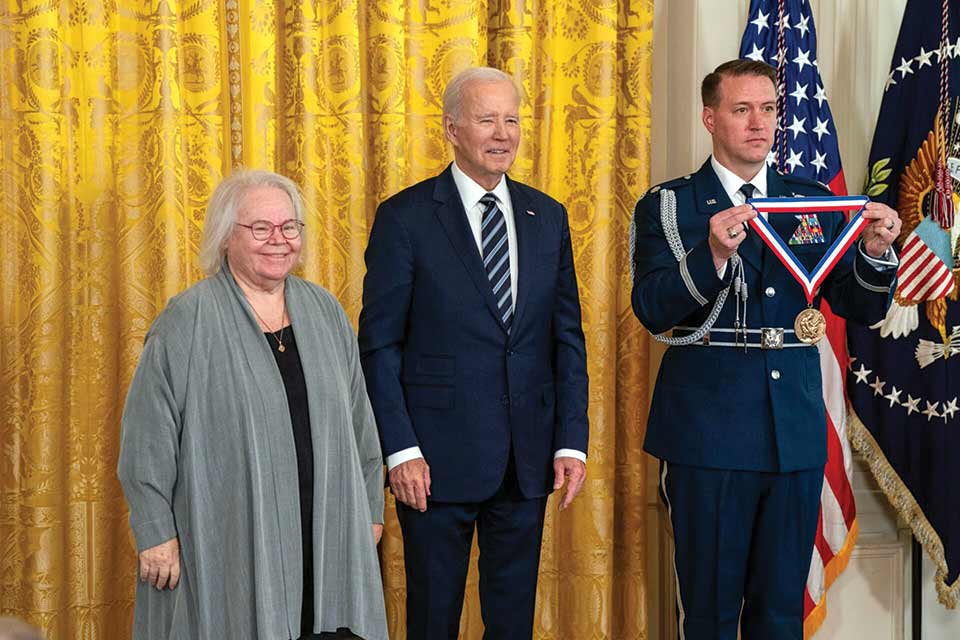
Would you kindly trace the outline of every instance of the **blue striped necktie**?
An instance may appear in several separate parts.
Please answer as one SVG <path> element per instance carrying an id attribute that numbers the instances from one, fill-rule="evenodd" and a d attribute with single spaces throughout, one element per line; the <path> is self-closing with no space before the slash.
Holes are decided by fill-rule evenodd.
<path id="1" fill-rule="evenodd" d="M 488 276 L 501 318 L 509 333 L 513 312 L 509 250 L 509 243 L 504 215 L 497 205 L 496 195 L 487 192 L 480 200 L 483 210 L 481 221 L 482 255 L 485 269 Z"/>

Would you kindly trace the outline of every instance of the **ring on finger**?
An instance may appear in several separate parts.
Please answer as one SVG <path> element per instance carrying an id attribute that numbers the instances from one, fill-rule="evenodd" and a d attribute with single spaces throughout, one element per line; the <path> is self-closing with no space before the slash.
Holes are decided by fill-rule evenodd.
<path id="1" fill-rule="evenodd" d="M 728 228 L 727 231 L 728 237 L 731 239 L 736 238 L 740 233 L 740 229 L 734 228 Z"/>

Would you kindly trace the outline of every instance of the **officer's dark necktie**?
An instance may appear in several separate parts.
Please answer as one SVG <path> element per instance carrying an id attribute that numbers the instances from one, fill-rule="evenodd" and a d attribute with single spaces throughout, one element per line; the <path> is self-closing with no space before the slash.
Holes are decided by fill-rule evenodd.
<path id="1" fill-rule="evenodd" d="M 757 188 L 749 182 L 742 184 L 738 191 L 738 192 L 743 195 L 745 203 L 755 195 Z M 765 252 L 763 252 L 762 242 L 756 234 L 749 234 L 750 237 L 746 237 L 744 241 L 753 243 L 758 251 L 762 253 L 765 260 Z M 744 232 L 748 229 L 748 225 L 744 225 Z"/>
<path id="2" fill-rule="evenodd" d="M 744 203 L 755 195 L 758 189 L 748 182 L 744 182 L 737 191 L 743 196 Z M 759 237 L 754 233 L 750 233 L 742 240 L 745 242 L 752 242 L 758 251 L 763 251 L 762 243 Z M 743 228 L 744 234 L 750 228 L 748 225 L 744 224 Z"/>
<path id="3" fill-rule="evenodd" d="M 481 198 L 480 203 L 483 208 L 481 223 L 482 255 L 485 269 L 488 276 L 501 318 L 508 332 L 511 326 L 513 311 L 509 249 L 509 243 L 504 215 L 497 205 L 496 195 L 488 193 Z"/>

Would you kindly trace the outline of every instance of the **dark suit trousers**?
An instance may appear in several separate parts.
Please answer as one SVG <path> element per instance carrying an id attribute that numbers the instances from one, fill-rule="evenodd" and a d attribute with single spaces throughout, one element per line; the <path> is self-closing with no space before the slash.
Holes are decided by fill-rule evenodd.
<path id="1" fill-rule="evenodd" d="M 690 639 L 737 640 L 738 622 L 742 640 L 802 640 L 804 591 L 814 546 L 823 476 L 823 467 L 787 473 L 711 469 L 661 463 L 661 488 L 669 509 L 675 540 L 675 565 L 678 583 L 678 614 L 683 636 Z"/>
<path id="2" fill-rule="evenodd" d="M 398 502 L 397 507 L 404 543 L 407 602 L 407 640 L 457 640 L 471 547 L 475 527 L 478 535 L 479 557 L 479 588 L 485 640 L 530 640 L 532 634 L 542 532 L 547 497 L 524 499 L 518 487 L 512 456 L 503 483 L 493 497 L 481 503 L 442 503 L 430 501 L 424 514 Z"/>

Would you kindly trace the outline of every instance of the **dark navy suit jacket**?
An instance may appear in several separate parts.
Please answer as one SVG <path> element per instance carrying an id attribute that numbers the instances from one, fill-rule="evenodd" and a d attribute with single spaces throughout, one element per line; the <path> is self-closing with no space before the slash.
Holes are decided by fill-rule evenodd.
<path id="1" fill-rule="evenodd" d="M 789 471 L 819 467 L 826 463 L 826 423 L 818 348 L 806 347 L 769 350 L 724 347 L 683 346 L 669 348 L 664 355 L 652 400 L 644 447 L 650 454 L 673 463 L 700 467 L 760 471 Z M 637 203 L 635 212 L 633 310 L 648 330 L 658 334 L 677 326 L 699 327 L 708 315 L 718 294 L 729 285 L 732 270 L 728 268 L 722 281 L 717 275 L 708 243 L 709 218 L 732 204 L 708 160 L 696 174 L 655 187 Z M 746 319 L 749 328 L 774 327 L 792 329 L 797 314 L 808 305 L 800 286 L 751 229 L 738 250 L 744 265 L 748 291 Z M 894 272 L 879 272 L 864 259 L 854 244 L 822 286 L 814 306 L 823 295 L 837 314 L 865 324 L 883 318 Z M 676 193 L 678 225 L 693 283 L 708 303 L 703 306 L 694 298 L 683 281 L 678 263 L 669 249 L 661 224 L 660 201 L 664 188 Z M 846 224 L 842 213 L 819 213 L 826 243 L 789 246 L 810 272 Z M 781 174 L 768 168 L 768 197 L 830 195 L 829 191 L 818 182 Z M 799 222 L 792 214 L 771 214 L 769 220 L 785 242 L 791 237 Z M 731 293 L 714 327 L 734 327 L 736 299 Z"/>
<path id="2" fill-rule="evenodd" d="M 361 360 L 385 456 L 418 445 L 431 469 L 432 499 L 443 502 L 480 502 L 492 496 L 501 485 L 512 445 L 520 489 L 526 498 L 544 496 L 553 489 L 553 452 L 564 447 L 587 452 L 588 429 L 587 414 L 588 381 L 577 285 L 566 211 L 558 202 L 535 189 L 508 179 L 517 235 L 518 275 L 514 317 L 509 334 L 503 324 L 449 166 L 443 173 L 400 192 L 379 206 L 365 256 L 367 267 L 359 329 Z"/>

